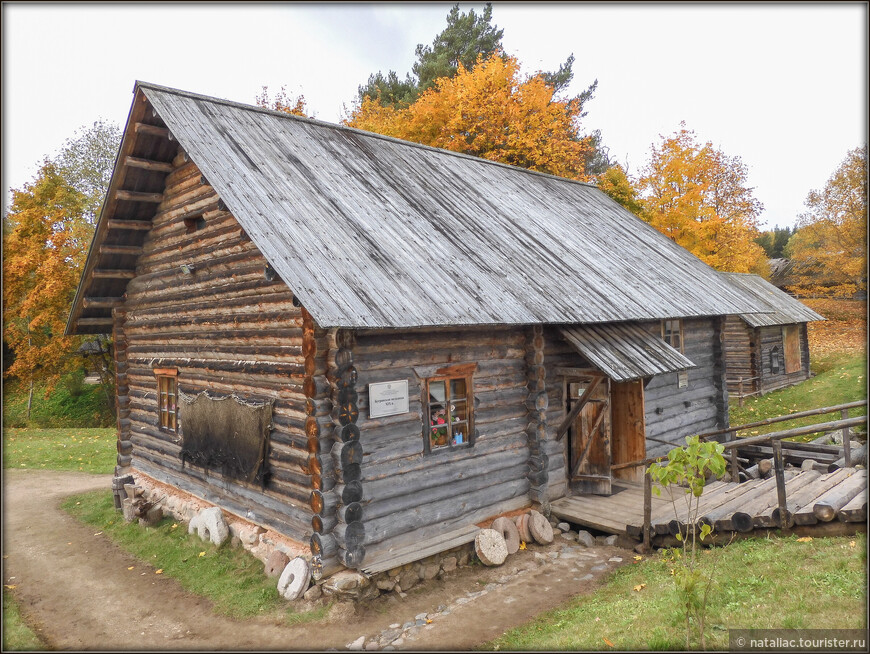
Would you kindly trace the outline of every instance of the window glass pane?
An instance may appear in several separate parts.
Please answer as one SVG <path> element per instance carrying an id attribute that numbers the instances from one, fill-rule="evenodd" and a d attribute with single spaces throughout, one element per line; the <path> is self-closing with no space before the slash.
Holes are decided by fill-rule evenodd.
<path id="1" fill-rule="evenodd" d="M 426 384 L 428 419 L 425 434 L 429 452 L 445 448 L 463 447 L 470 445 L 470 402 L 471 380 L 467 376 L 445 379 L 429 380 Z"/>
<path id="2" fill-rule="evenodd" d="M 460 401 L 452 401 L 450 405 L 450 410 L 451 420 L 454 422 L 467 419 L 467 404 L 464 400 Z"/>
<path id="3" fill-rule="evenodd" d="M 158 394 L 158 404 L 159 422 L 161 427 L 173 430 L 177 429 L 176 413 L 177 409 L 177 383 L 175 378 L 166 376 L 157 376 Z"/>
<path id="4" fill-rule="evenodd" d="M 430 403 L 437 402 L 443 403 L 446 399 L 446 387 L 444 381 L 433 381 L 429 383 Z"/>

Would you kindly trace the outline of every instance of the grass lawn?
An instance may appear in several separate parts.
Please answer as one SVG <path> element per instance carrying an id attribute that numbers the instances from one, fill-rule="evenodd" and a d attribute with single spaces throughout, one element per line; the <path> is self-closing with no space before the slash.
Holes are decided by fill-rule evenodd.
<path id="1" fill-rule="evenodd" d="M 241 618 L 267 614 L 281 615 L 288 624 L 316 620 L 325 616 L 329 605 L 312 612 L 298 614 L 278 593 L 276 580 L 265 576 L 263 563 L 241 548 L 217 547 L 187 533 L 186 525 L 167 518 L 153 528 L 145 528 L 135 523 L 127 523 L 114 508 L 111 493 L 102 491 L 69 497 L 61 506 L 76 518 L 90 525 L 142 561 L 143 565 L 130 570 L 130 574 L 159 574 L 174 578 L 186 589 L 211 601 L 216 611 L 232 617 Z"/>
<path id="2" fill-rule="evenodd" d="M 3 588 L 3 628 L 2 643 L 3 651 L 25 651 L 44 650 L 45 648 L 31 629 L 23 621 L 18 607 L 11 594 L 11 589 Z"/>
<path id="3" fill-rule="evenodd" d="M 3 462 L 5 468 L 62 470 L 95 473 L 112 473 L 116 462 L 116 428 L 30 429 L 8 428 L 4 430 L 3 447 Z"/>
<path id="4" fill-rule="evenodd" d="M 728 650 L 728 629 L 866 628 L 866 535 L 852 537 L 818 538 L 802 542 L 796 537 L 778 539 L 741 541 L 703 553 L 704 565 L 713 567 L 718 581 L 710 595 L 708 609 L 707 648 L 713 650 Z M 492 650 L 680 650 L 685 648 L 685 625 L 668 564 L 658 555 L 618 569 L 596 593 L 576 598 L 564 607 L 510 631 L 480 649 Z M 692 646 L 698 646 L 693 633 Z"/>
<path id="5" fill-rule="evenodd" d="M 733 400 L 729 418 L 732 425 L 741 425 L 776 416 L 867 399 L 867 301 L 823 299 L 803 299 L 804 303 L 825 317 L 827 320 L 808 323 L 808 337 L 810 348 L 812 378 L 800 384 L 759 397 L 745 399 L 743 408 Z M 777 423 L 756 429 L 741 431 L 740 436 L 749 436 L 827 421 L 841 419 L 838 413 Z M 865 407 L 849 411 L 850 418 L 867 414 Z M 793 440 L 811 441 L 817 435 L 811 434 Z"/>
<path id="6" fill-rule="evenodd" d="M 814 369 L 816 376 L 797 385 L 776 391 L 760 397 L 746 398 L 742 408 L 734 402 L 730 409 L 730 424 L 735 425 L 747 424 L 771 417 L 867 399 L 867 353 L 838 352 L 829 354 L 817 361 Z M 837 413 L 786 421 L 740 432 L 740 437 L 762 434 L 815 423 L 838 420 L 842 417 Z M 867 406 L 850 410 L 850 418 L 867 414 Z M 817 436 L 812 434 L 795 438 L 795 440 L 810 441 Z"/>

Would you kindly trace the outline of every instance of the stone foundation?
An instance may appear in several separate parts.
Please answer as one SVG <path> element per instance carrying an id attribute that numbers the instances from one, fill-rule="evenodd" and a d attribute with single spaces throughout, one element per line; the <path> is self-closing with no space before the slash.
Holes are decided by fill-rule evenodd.
<path id="1" fill-rule="evenodd" d="M 383 593 L 396 593 L 402 596 L 420 583 L 434 579 L 439 579 L 461 567 L 469 565 L 475 558 L 474 543 L 470 543 L 369 577 L 355 570 L 344 569 L 316 582 L 305 596 L 310 600 L 321 596 L 359 600 L 372 599 Z M 275 551 L 283 552 L 290 559 L 301 557 L 310 562 L 313 558 L 309 547 L 281 534 L 252 523 L 224 510 L 224 515 L 229 527 L 232 546 L 244 548 L 266 565 L 269 558 Z M 158 502 L 164 514 L 186 524 L 202 510 L 214 505 L 191 494 L 158 481 L 134 469 L 135 484 L 143 489 L 142 495 L 148 502 Z"/>
<path id="2" fill-rule="evenodd" d="M 231 544 L 236 547 L 241 546 L 265 564 L 272 552 L 281 551 L 290 558 L 302 557 L 310 562 L 312 556 L 309 547 L 273 530 L 264 528 L 227 511 L 223 511 L 230 531 Z M 134 469 L 133 473 L 136 485 L 143 488 L 143 496 L 147 501 L 159 502 L 164 514 L 186 524 L 203 509 L 209 508 L 215 505 L 176 488 L 158 481 Z"/>
<path id="3" fill-rule="evenodd" d="M 439 579 L 474 560 L 474 543 L 472 542 L 369 577 L 354 570 L 344 570 L 334 574 L 318 583 L 322 586 L 323 594 L 327 596 L 341 596 L 359 600 L 367 600 L 372 599 L 383 593 L 393 592 L 402 596 L 420 583 L 434 579 Z"/>

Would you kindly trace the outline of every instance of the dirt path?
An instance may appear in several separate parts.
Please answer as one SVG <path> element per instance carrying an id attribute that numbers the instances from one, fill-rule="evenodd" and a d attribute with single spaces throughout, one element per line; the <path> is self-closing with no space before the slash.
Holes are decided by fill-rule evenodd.
<path id="1" fill-rule="evenodd" d="M 67 495 L 110 487 L 110 477 L 59 472 L 10 470 L 4 472 L 3 505 L 3 547 L 4 583 L 11 586 L 25 618 L 49 649 L 156 650 L 260 650 L 341 649 L 362 635 L 367 643 L 387 643 L 402 631 L 394 648 L 466 650 L 502 634 L 506 630 L 597 586 L 611 569 L 631 560 L 631 552 L 611 547 L 584 549 L 560 539 L 547 549 L 535 546 L 515 554 L 501 568 L 465 567 L 443 579 L 424 583 L 402 599 L 392 593 L 358 608 L 346 603 L 336 604 L 327 619 L 313 624 L 291 626 L 261 619 L 238 621 L 213 613 L 209 602 L 184 591 L 174 580 L 141 572 L 142 564 L 58 508 Z M 421 613 L 431 614 L 431 623 L 398 630 L 389 625 L 409 626 Z"/>

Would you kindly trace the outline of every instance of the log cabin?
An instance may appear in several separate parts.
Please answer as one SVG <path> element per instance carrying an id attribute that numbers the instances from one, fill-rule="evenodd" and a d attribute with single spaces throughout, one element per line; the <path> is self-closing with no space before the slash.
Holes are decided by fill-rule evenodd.
<path id="1" fill-rule="evenodd" d="M 726 315 L 754 312 L 757 304 L 739 288 L 617 204 L 595 186 L 302 117 L 138 82 L 112 178 L 68 321 L 67 333 L 112 333 L 117 374 L 118 476 L 132 472 L 168 484 L 308 545 L 323 571 L 346 567 L 371 572 L 473 539 L 473 523 L 570 494 L 611 492 L 611 465 L 663 452 L 689 434 L 728 425 L 728 404 L 722 343 Z"/>
<path id="2" fill-rule="evenodd" d="M 808 379 L 811 375 L 808 336 L 808 322 L 826 319 L 776 286 L 755 274 L 721 273 L 733 284 L 739 287 L 756 300 L 756 313 L 727 316 L 725 326 L 725 353 L 728 393 L 735 397 L 764 394 Z"/>

